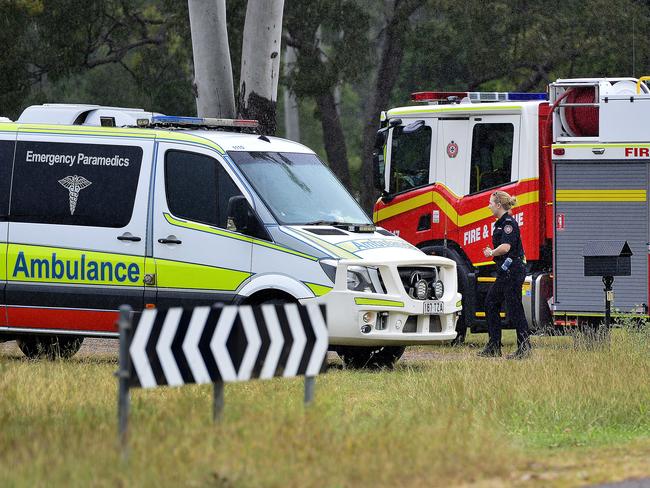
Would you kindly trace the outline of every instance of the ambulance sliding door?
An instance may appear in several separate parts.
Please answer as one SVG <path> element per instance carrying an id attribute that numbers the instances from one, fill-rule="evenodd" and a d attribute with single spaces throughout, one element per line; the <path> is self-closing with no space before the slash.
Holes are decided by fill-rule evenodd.
<path id="1" fill-rule="evenodd" d="M 6 257 L 7 249 L 7 240 L 8 224 L 7 219 L 9 208 L 9 198 L 11 182 L 11 176 L 16 136 L 14 131 L 5 133 L 0 132 L 0 282 L 1 292 L 0 327 L 7 326 L 6 307 L 6 298 L 5 294 L 7 277 L 6 270 L 7 261 Z"/>
<path id="2" fill-rule="evenodd" d="M 9 216 L 7 304 L 8 321 L 11 328 L 105 335 L 116 333 L 115 318 L 119 305 L 128 304 L 137 310 L 143 307 L 145 238 L 149 179 L 154 141 L 103 136 L 107 132 L 86 128 L 66 134 L 32 134 L 21 127 L 16 147 Z"/>
<path id="3" fill-rule="evenodd" d="M 217 302 L 231 303 L 237 292 L 248 280 L 251 275 L 252 243 L 250 238 L 238 232 L 231 211 L 244 197 L 232 174 L 215 151 L 196 147 L 180 148 L 177 144 L 159 143 L 156 167 L 153 227 L 153 255 L 156 267 L 157 299 L 158 306 L 181 305 L 188 306 L 211 305 Z"/>

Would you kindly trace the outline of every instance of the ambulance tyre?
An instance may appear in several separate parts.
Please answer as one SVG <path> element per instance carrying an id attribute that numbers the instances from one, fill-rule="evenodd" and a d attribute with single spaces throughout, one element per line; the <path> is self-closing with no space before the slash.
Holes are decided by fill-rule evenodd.
<path id="1" fill-rule="evenodd" d="M 377 346 L 373 347 L 359 346 L 337 346 L 335 350 L 341 358 L 345 368 L 354 369 L 359 369 L 363 368 L 372 369 L 392 369 L 396 361 L 398 361 L 404 352 L 405 346 Z"/>
<path id="2" fill-rule="evenodd" d="M 466 290 L 469 290 L 469 277 L 468 279 L 469 270 L 458 252 L 451 248 L 445 248 L 442 246 L 427 246 L 420 249 L 426 254 L 446 257 L 456 262 L 457 268 L 458 291 L 464 298 Z M 468 326 L 464 312 L 462 312 L 458 318 L 456 326 L 457 337 L 451 343 L 452 346 L 464 344 L 467 332 Z"/>
<path id="3" fill-rule="evenodd" d="M 83 342 L 83 337 L 68 335 L 38 335 L 36 336 L 25 336 L 17 339 L 17 343 L 21 351 L 30 359 L 68 359 L 78 352 Z"/>

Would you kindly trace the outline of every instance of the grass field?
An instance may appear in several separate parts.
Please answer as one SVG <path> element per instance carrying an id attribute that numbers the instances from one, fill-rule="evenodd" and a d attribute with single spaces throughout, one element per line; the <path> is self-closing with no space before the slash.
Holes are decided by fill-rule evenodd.
<path id="1" fill-rule="evenodd" d="M 416 358 L 431 356 L 435 359 L 402 361 L 394 371 L 364 372 L 342 370 L 337 362 L 331 363 L 329 373 L 317 379 L 315 404 L 304 409 L 301 379 L 226 385 L 224 418 L 217 426 L 211 423 L 211 386 L 193 386 L 132 392 L 129 461 L 120 460 L 116 429 L 117 382 L 113 375 L 118 365 L 115 356 L 78 356 L 69 361 L 31 362 L 15 354 L 0 355 L 0 486 L 211 486 L 215 487 L 298 486 L 577 486 L 650 474 L 650 332 L 614 331 L 610 347 L 591 350 L 575 344 L 572 338 L 534 338 L 534 358 L 519 362 L 475 358 L 475 352 L 485 336 L 470 336 L 470 345 L 460 348 L 436 347 L 420 348 Z M 511 349 L 514 336 L 506 334 L 504 341 Z"/>

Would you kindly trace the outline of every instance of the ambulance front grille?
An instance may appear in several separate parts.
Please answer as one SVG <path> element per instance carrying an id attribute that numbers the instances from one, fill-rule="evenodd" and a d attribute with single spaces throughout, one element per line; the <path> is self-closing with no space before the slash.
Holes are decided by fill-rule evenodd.
<path id="1" fill-rule="evenodd" d="M 414 285 L 417 280 L 424 279 L 427 283 L 429 290 L 428 296 L 425 299 L 431 299 L 433 283 L 438 279 L 439 271 L 436 267 L 398 267 L 398 271 L 405 291 L 411 298 L 418 299 L 416 295 Z"/>

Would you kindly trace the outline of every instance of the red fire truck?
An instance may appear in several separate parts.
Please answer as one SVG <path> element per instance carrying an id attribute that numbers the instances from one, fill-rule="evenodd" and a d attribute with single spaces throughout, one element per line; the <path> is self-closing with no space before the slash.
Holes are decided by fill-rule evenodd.
<path id="1" fill-rule="evenodd" d="M 491 243 L 493 218 L 486 206 L 494 190 L 503 190 L 518 197 L 513 213 L 520 226 L 529 272 L 522 291 L 526 315 L 532 330 L 598 323 L 604 315 L 603 285 L 599 277 L 584 277 L 583 250 L 589 240 L 626 239 L 632 252 L 630 276 L 616 278 L 615 313 L 647 317 L 648 291 L 648 185 L 650 170 L 650 91 L 643 81 L 632 78 L 558 79 L 546 93 L 424 92 L 412 93 L 412 100 L 420 105 L 395 108 L 383 113 L 375 151 L 375 184 L 382 193 L 374 208 L 374 221 L 427 252 L 449 257 L 457 262 L 459 288 L 463 296 L 463 315 L 457 328 L 462 335 L 464 326 L 476 332 L 485 330 L 484 296 L 495 275 L 495 264 L 485 258 L 481 250 Z"/>

